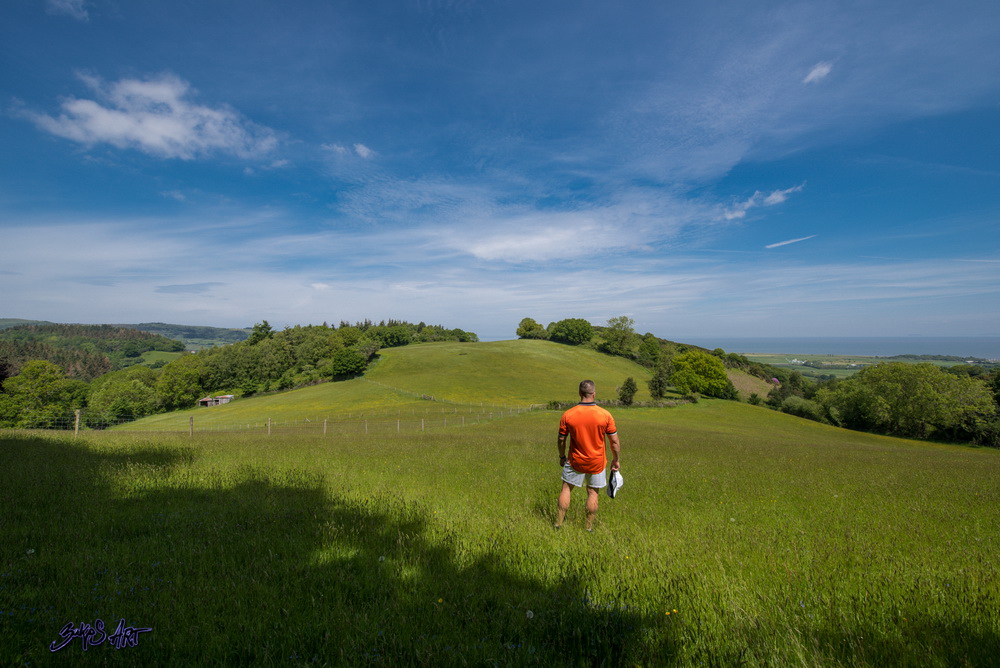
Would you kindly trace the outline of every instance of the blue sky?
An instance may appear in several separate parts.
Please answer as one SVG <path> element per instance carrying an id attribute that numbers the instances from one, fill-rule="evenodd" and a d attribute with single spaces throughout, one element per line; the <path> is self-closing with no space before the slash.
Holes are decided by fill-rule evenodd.
<path id="1" fill-rule="evenodd" d="M 154 321 L 244 327 L 266 318 L 273 326 L 392 318 L 462 327 L 488 339 L 513 338 L 518 321 L 631 316 L 638 330 L 671 339 L 749 336 L 1000 336 L 1000 4 L 994 0 L 821 2 L 511 1 L 6 0 L 0 7 L 0 293 L 0 316 L 93 323 Z"/>

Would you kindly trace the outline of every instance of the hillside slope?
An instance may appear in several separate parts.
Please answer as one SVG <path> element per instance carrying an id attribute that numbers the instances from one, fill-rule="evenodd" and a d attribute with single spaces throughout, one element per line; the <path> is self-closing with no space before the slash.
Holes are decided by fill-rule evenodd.
<path id="1" fill-rule="evenodd" d="M 615 399 L 617 388 L 631 375 L 639 386 L 636 401 L 650 400 L 646 383 L 650 376 L 648 370 L 628 360 L 603 354 L 590 349 L 538 340 L 512 340 L 477 344 L 447 343 L 400 347 L 382 351 L 379 361 L 365 376 L 370 380 L 415 393 L 453 402 L 493 402 L 512 405 L 540 404 L 554 400 L 567 402 L 576 400 L 578 383 L 584 379 L 595 380 L 599 399 Z"/>
<path id="2" fill-rule="evenodd" d="M 646 383 L 650 372 L 635 363 L 588 349 L 543 341 L 515 340 L 511 341 L 468 343 L 448 342 L 412 345 L 382 350 L 377 363 L 361 378 L 323 384 L 276 394 L 240 399 L 228 404 L 207 408 L 197 408 L 149 417 L 132 424 L 129 428 L 181 429 L 193 415 L 201 425 L 220 425 L 279 420 L 325 419 L 352 414 L 424 411 L 431 407 L 459 404 L 523 407 L 556 401 L 571 402 L 577 399 L 577 386 L 581 379 L 595 380 L 599 399 L 616 399 L 616 389 L 630 375 L 639 386 L 636 401 L 650 400 Z"/>

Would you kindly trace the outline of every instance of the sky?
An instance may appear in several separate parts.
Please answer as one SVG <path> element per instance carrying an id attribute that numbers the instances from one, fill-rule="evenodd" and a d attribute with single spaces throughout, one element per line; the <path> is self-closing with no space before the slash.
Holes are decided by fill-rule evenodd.
<path id="1" fill-rule="evenodd" d="M 473 330 L 484 340 L 510 339 L 524 316 L 546 323 L 573 316 L 598 325 L 625 314 L 638 330 L 673 340 L 763 336 L 1000 336 L 1000 4 L 995 0 L 721 1 L 459 0 L 3 0 L 0 17 L 0 317 L 88 323 L 153 322 L 244 328 L 266 319 L 273 327 L 393 319 Z"/>

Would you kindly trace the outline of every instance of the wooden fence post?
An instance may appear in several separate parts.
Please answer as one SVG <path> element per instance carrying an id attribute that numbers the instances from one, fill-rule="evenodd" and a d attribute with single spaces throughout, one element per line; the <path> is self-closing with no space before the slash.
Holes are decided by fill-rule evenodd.
<path id="1" fill-rule="evenodd" d="M 189 437 L 193 437 L 194 427 L 194 418 L 193 416 L 189 416 Z"/>
<path id="2" fill-rule="evenodd" d="M 272 421 L 270 417 L 269 416 L 267 423 L 267 433 L 270 437 L 271 433 L 271 425 Z"/>
<path id="3" fill-rule="evenodd" d="M 75 409 L 74 414 L 75 412 L 74 431 L 74 438 L 78 437 L 79 428 L 80 422 L 80 416 L 81 412 L 80 409 Z"/>

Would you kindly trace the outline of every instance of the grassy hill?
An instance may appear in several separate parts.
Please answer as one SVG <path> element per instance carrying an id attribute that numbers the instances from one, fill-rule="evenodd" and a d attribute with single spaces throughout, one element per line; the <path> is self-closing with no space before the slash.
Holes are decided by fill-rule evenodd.
<path id="1" fill-rule="evenodd" d="M 646 384 L 651 372 L 628 360 L 599 353 L 589 349 L 536 340 L 514 340 L 477 344 L 447 343 L 403 347 L 381 351 L 379 362 L 365 376 L 373 382 L 379 382 L 411 392 L 459 403 L 476 402 L 492 402 L 515 405 L 543 404 L 553 400 L 575 401 L 577 384 L 584 379 L 595 380 L 599 399 L 615 399 L 616 389 L 631 375 L 640 387 L 635 401 L 650 400 Z"/>
<path id="2" fill-rule="evenodd" d="M 739 393 L 741 400 L 745 401 L 754 393 L 765 400 L 773 386 L 767 382 L 757 377 L 738 369 L 727 369 L 726 373 L 732 383 Z"/>
<path id="3" fill-rule="evenodd" d="M 23 325 L 44 325 L 55 324 L 48 321 L 44 321 L 10 318 L 0 318 L 0 330 Z"/>
<path id="4" fill-rule="evenodd" d="M 149 417 L 127 426 L 131 429 L 185 430 L 192 415 L 200 425 L 216 428 L 229 424 L 260 424 L 265 421 L 342 419 L 350 415 L 386 415 L 449 410 L 456 405 L 475 407 L 526 407 L 555 401 L 574 402 L 579 381 L 588 378 L 596 382 L 599 399 L 616 399 L 616 388 L 631 375 L 640 387 L 636 401 L 650 400 L 646 384 L 650 371 L 630 361 L 582 348 L 543 341 L 515 340 L 483 343 L 442 342 L 406 346 L 381 350 L 377 363 L 361 378 L 327 383 L 282 393 L 243 399 L 211 408 L 197 408 Z"/>

